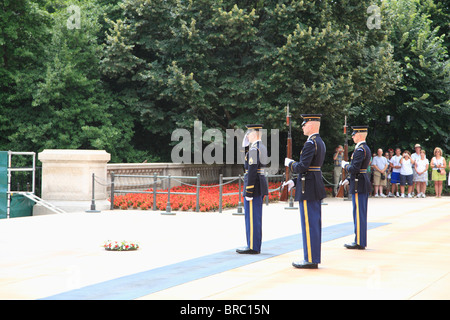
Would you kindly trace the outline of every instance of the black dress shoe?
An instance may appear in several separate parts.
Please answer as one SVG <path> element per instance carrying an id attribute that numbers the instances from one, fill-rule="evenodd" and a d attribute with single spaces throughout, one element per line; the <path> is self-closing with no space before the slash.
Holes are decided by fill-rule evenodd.
<path id="1" fill-rule="evenodd" d="M 293 262 L 292 264 L 295 268 L 308 269 L 318 269 L 318 264 L 316 263 L 311 263 L 306 261 L 303 261 L 299 262 Z"/>
<path id="2" fill-rule="evenodd" d="M 365 248 L 365 247 L 358 245 L 359 244 L 353 242 L 353 243 L 348 244 L 344 244 L 344 248 L 345 247 L 348 249 L 355 249 L 364 250 Z"/>
<path id="3" fill-rule="evenodd" d="M 247 247 L 243 247 L 241 248 L 237 248 L 236 251 L 237 253 L 242 254 L 258 254 L 261 252 L 254 250 L 253 250 Z"/>

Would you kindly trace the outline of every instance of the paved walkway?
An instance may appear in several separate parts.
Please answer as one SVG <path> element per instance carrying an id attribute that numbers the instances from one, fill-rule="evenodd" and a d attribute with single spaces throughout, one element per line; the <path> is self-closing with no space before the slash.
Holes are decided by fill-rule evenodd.
<path id="1" fill-rule="evenodd" d="M 346 250 L 342 245 L 354 239 L 351 212 L 351 201 L 327 198 L 322 208 L 323 235 L 322 262 L 318 270 L 303 270 L 292 268 L 291 262 L 302 258 L 299 211 L 285 209 L 286 203 L 271 204 L 263 208 L 263 246 L 261 254 L 249 256 L 235 254 L 234 249 L 245 244 L 245 232 L 243 216 L 232 215 L 235 210 L 228 210 L 223 213 L 190 213 L 180 212 L 170 217 L 151 211 L 104 211 L 100 213 L 78 213 L 18 218 L 0 221 L 0 299 L 235 299 L 450 299 L 450 197 L 438 199 L 430 197 L 425 199 L 369 199 L 369 219 L 368 250 Z M 108 240 L 137 240 L 142 248 L 132 252 L 109 252 L 102 248 L 103 241 Z"/>

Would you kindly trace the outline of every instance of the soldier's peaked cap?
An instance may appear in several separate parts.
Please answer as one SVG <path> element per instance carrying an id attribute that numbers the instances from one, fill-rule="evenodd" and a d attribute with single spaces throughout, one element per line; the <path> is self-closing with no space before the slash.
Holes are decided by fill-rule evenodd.
<path id="1" fill-rule="evenodd" d="M 247 124 L 246 127 L 248 130 L 259 130 L 263 128 L 263 125 L 261 124 Z"/>
<path id="2" fill-rule="evenodd" d="M 302 126 L 309 121 L 321 121 L 322 114 L 303 114 L 301 115 L 304 120 L 302 124 Z"/>
<path id="3" fill-rule="evenodd" d="M 366 125 L 362 126 L 352 126 L 353 131 L 352 134 L 353 135 L 355 135 L 357 133 L 367 133 L 368 131 L 368 126 Z"/>

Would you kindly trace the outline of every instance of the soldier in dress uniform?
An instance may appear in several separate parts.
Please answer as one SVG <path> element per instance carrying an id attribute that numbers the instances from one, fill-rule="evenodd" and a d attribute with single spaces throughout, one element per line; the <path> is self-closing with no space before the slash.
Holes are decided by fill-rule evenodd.
<path id="1" fill-rule="evenodd" d="M 289 167 L 292 173 L 298 173 L 298 180 L 291 180 L 282 184 L 288 186 L 289 190 L 296 185 L 295 200 L 299 201 L 301 220 L 302 233 L 304 257 L 304 261 L 292 263 L 294 267 L 298 268 L 317 269 L 321 259 L 321 200 L 326 197 L 325 187 L 323 182 L 321 168 L 325 157 L 326 147 L 319 134 L 321 114 L 302 114 L 304 120 L 302 124 L 303 132 L 308 138 L 305 143 L 300 154 L 300 158 L 298 162 L 288 158 L 285 159 L 285 166 Z"/>
<path id="2" fill-rule="evenodd" d="M 356 143 L 355 150 L 352 155 L 350 163 L 342 160 L 342 167 L 346 170 L 350 177 L 342 182 L 344 184 L 349 184 L 349 193 L 352 194 L 353 214 L 355 237 L 355 241 L 352 243 L 343 245 L 349 249 L 364 249 L 367 245 L 367 217 L 368 197 L 372 190 L 370 178 L 367 172 L 371 157 L 371 151 L 365 140 L 368 133 L 368 126 L 352 126 L 353 131 L 352 136 L 354 142 Z"/>
<path id="3" fill-rule="evenodd" d="M 243 191 L 247 246 L 236 249 L 236 252 L 242 254 L 259 254 L 261 250 L 262 234 L 262 214 L 263 200 L 264 196 L 268 195 L 268 187 L 263 168 L 267 165 L 267 148 L 261 143 L 262 124 L 249 124 L 243 140 L 243 147 L 248 147 L 248 151 L 245 156 L 244 169 L 245 169 L 244 182 L 244 193 Z"/>

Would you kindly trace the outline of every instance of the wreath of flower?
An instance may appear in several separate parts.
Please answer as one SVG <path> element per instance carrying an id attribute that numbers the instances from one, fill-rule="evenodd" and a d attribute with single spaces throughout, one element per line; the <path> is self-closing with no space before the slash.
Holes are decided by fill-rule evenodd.
<path id="1" fill-rule="evenodd" d="M 124 241 L 120 241 L 106 240 L 103 246 L 105 250 L 112 251 L 125 251 L 136 250 L 139 248 L 139 244 L 135 242 L 131 242 L 123 240 Z"/>

